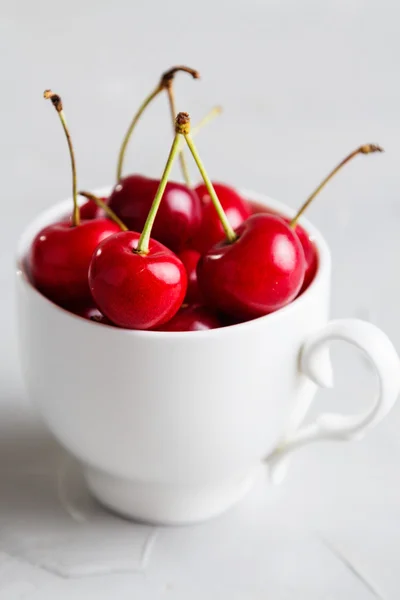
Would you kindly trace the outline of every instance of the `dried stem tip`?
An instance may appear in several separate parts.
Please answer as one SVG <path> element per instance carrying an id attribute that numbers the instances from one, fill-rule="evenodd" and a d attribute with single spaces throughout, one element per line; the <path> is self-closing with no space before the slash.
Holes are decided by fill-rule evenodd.
<path id="1" fill-rule="evenodd" d="M 58 95 L 54 93 L 50 90 L 45 90 L 44 94 L 44 98 L 46 99 L 50 99 L 57 112 L 61 112 L 63 109 L 62 101 L 59 95 Z"/>
<path id="2" fill-rule="evenodd" d="M 176 73 L 182 71 L 188 73 L 195 79 L 199 79 L 200 75 L 198 71 L 188 67 L 180 65 L 180 66 L 173 67 L 167 71 L 162 74 L 160 81 L 160 87 L 164 88 L 168 88 L 171 84 L 174 78 Z"/>
<path id="3" fill-rule="evenodd" d="M 184 112 L 180 112 L 177 116 L 175 122 L 175 132 L 184 135 L 188 135 L 190 132 L 190 117 L 188 113 Z"/>
<path id="4" fill-rule="evenodd" d="M 378 145 L 374 144 L 366 144 L 362 146 L 361 146 L 359 150 L 360 153 L 367 154 L 375 152 L 384 152 L 384 149 Z"/>

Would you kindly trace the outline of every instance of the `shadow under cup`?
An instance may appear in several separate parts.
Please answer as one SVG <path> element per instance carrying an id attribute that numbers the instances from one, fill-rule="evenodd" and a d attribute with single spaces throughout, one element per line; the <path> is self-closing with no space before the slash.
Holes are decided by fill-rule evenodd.
<path id="1" fill-rule="evenodd" d="M 82 464 L 89 488 L 101 503 L 119 513 L 132 518 L 163 524 L 188 523 L 203 520 L 222 512 L 236 502 L 249 488 L 265 456 L 272 451 L 282 436 L 295 406 L 310 403 L 316 388 L 299 370 L 299 352 L 308 335 L 326 324 L 329 310 L 330 258 L 326 243 L 315 228 L 304 222 L 316 245 L 319 256 L 319 269 L 309 288 L 290 305 L 270 315 L 244 323 L 213 330 L 194 332 L 157 332 L 124 330 L 83 319 L 55 305 L 32 287 L 23 270 L 22 261 L 35 234 L 45 225 L 56 220 L 69 210 L 70 200 L 42 213 L 28 228 L 20 240 L 17 274 L 18 323 L 20 356 L 27 390 L 51 432 Z M 288 216 L 293 213 L 288 207 L 261 195 L 245 192 L 249 199 Z M 98 190 L 100 196 L 109 190 Z"/>

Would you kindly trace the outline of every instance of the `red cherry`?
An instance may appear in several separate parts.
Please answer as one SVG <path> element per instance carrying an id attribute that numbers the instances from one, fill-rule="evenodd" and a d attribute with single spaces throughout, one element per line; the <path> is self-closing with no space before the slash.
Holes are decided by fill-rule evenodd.
<path id="1" fill-rule="evenodd" d="M 183 264 L 175 254 L 161 243 L 151 238 L 151 232 L 166 190 L 170 173 L 175 159 L 180 149 L 180 124 L 183 116 L 178 114 L 175 135 L 162 176 L 157 185 L 141 234 L 129 231 L 121 232 L 99 246 L 93 256 L 89 271 L 89 281 L 91 292 L 97 306 L 112 322 L 122 327 L 133 329 L 146 329 L 158 327 L 171 319 L 181 306 L 187 290 L 187 275 Z"/>
<path id="2" fill-rule="evenodd" d="M 297 212 L 293 219 L 290 220 L 290 227 L 294 229 L 300 240 L 304 251 L 306 263 L 306 269 L 304 281 L 300 293 L 306 289 L 314 277 L 317 270 L 318 262 L 318 257 L 316 248 L 312 240 L 305 230 L 298 225 L 298 220 L 315 198 L 325 186 L 345 165 L 359 155 L 367 155 L 372 153 L 383 152 L 383 150 L 379 145 L 373 144 L 365 144 L 360 146 L 346 156 L 323 180 L 306 200 Z"/>
<path id="3" fill-rule="evenodd" d="M 85 220 L 89 220 L 99 218 L 106 218 L 107 215 L 103 209 L 95 204 L 94 202 L 89 200 L 80 206 L 80 215 L 81 219 Z M 107 198 L 102 198 L 103 202 L 107 202 Z"/>
<path id="4" fill-rule="evenodd" d="M 71 163 L 72 175 L 72 188 L 73 210 L 71 222 L 65 220 L 60 222 L 48 225 L 35 236 L 30 249 L 28 259 L 28 268 L 33 284 L 47 297 L 61 306 L 68 307 L 78 304 L 83 304 L 91 302 L 91 297 L 88 282 L 88 269 L 94 250 L 101 241 L 120 230 L 119 225 L 107 219 L 95 219 L 81 222 L 80 215 L 80 210 L 77 199 L 77 181 L 74 151 L 69 131 L 66 122 L 61 97 L 50 90 L 46 90 L 43 98 L 51 100 L 60 120 L 67 140 Z"/>
<path id="5" fill-rule="evenodd" d="M 84 203 L 79 207 L 79 214 L 81 220 L 91 220 L 99 218 L 108 218 L 104 210 L 91 201 L 88 201 Z M 65 218 L 65 220 L 72 224 L 72 218 L 69 213 Z M 105 198 L 101 199 L 106 202 L 108 200 Z"/>
<path id="6" fill-rule="evenodd" d="M 184 249 L 179 255 L 180 259 L 184 265 L 187 273 L 188 281 L 188 286 L 185 301 L 190 304 L 193 304 L 201 302 L 201 296 L 200 291 L 198 286 L 197 275 L 197 265 L 201 256 L 200 253 L 195 250 L 189 249 Z"/>
<path id="7" fill-rule="evenodd" d="M 213 329 L 221 327 L 221 323 L 216 316 L 210 309 L 201 306 L 189 305 L 181 308 L 171 320 L 157 328 L 158 331 L 197 331 Z"/>
<path id="8" fill-rule="evenodd" d="M 201 217 L 201 204 L 197 194 L 181 183 L 169 182 L 166 187 L 160 207 L 152 231 L 152 237 L 160 242 L 175 252 L 182 251 L 188 240 L 192 237 L 199 226 Z M 131 231 L 142 231 L 160 181 L 139 175 L 130 175 L 120 180 L 114 189 L 110 197 L 109 206 L 126 225 Z"/>
<path id="9" fill-rule="evenodd" d="M 78 310 L 75 314 L 82 317 L 82 318 L 102 324 L 113 325 L 97 308 L 98 307 L 91 306 L 85 307 Z"/>
<path id="10" fill-rule="evenodd" d="M 318 267 L 318 256 L 317 249 L 312 239 L 303 227 L 296 225 L 294 231 L 299 239 L 302 246 L 305 258 L 305 274 L 303 283 L 299 293 L 301 293 L 306 290 L 314 278 Z M 285 218 L 285 221 L 289 223 L 291 221 Z"/>
<path id="11" fill-rule="evenodd" d="M 304 281 L 305 271 L 305 260 L 304 251 L 298 235 L 294 232 L 299 218 L 325 185 L 342 167 L 359 154 L 368 154 L 382 151 L 381 147 L 375 144 L 366 144 L 353 151 L 338 164 L 306 200 L 292 220 L 288 223 L 278 215 L 268 214 L 254 214 L 234 231 L 213 185 L 209 178 L 196 148 L 190 135 L 190 120 L 187 114 L 181 113 L 183 117 L 181 131 L 197 165 L 224 232 L 225 240 L 215 245 L 203 255 L 198 264 L 197 270 L 199 287 L 207 300 L 217 309 L 239 319 L 253 318 L 275 311 L 292 301 L 300 291 Z"/>
<path id="12" fill-rule="evenodd" d="M 252 215 L 236 231 L 238 238 L 235 242 L 223 242 L 214 246 L 200 259 L 197 270 L 200 289 L 211 306 L 237 318 L 244 319 L 259 317 L 274 311 L 286 305 L 296 297 L 303 283 L 305 266 L 304 254 L 299 239 L 289 226 L 278 216 L 266 214 Z"/>
<path id="13" fill-rule="evenodd" d="M 314 243 L 308 234 L 298 224 L 299 219 L 315 198 L 332 178 L 348 163 L 357 156 L 383 152 L 383 149 L 378 145 L 369 143 L 360 146 L 351 152 L 338 164 L 332 170 L 322 181 L 312 193 L 311 193 L 291 220 L 285 219 L 289 223 L 291 228 L 295 230 L 303 248 L 306 264 L 306 268 L 304 280 L 300 292 L 301 293 L 308 287 L 315 275 L 318 264 L 318 255 Z M 252 212 L 257 209 L 253 203 Z"/>
<path id="14" fill-rule="evenodd" d="M 223 228 L 225 239 L 212 247 L 201 257 L 197 269 L 199 287 L 206 300 L 215 309 L 242 320 L 258 317 L 283 307 L 296 297 L 303 283 L 305 266 L 304 254 L 300 241 L 289 225 L 281 217 L 268 214 L 252 215 L 234 231 L 213 185 L 209 178 L 190 134 L 190 119 L 186 113 L 180 113 L 180 126 L 179 132 L 183 135 L 202 177 L 215 211 Z"/>
<path id="15" fill-rule="evenodd" d="M 130 329 L 147 329 L 156 327 L 168 321 L 176 314 L 182 303 L 186 292 L 187 278 L 183 264 L 175 254 L 155 240 L 150 239 L 147 254 L 135 252 L 140 238 L 140 234 L 128 231 L 119 233 L 100 244 L 94 254 L 90 265 L 89 274 L 90 289 L 95 302 L 102 313 L 118 326 Z"/>
<path id="16" fill-rule="evenodd" d="M 88 282 L 88 269 L 94 250 L 106 238 L 120 231 L 119 226 L 108 219 L 96 219 L 88 221 L 82 221 L 79 226 L 72 226 L 67 222 L 62 222 L 51 224 L 40 231 L 33 240 L 28 258 L 29 270 L 33 284 L 40 291 L 48 298 L 58 304 L 67 307 L 76 304 L 92 302 Z"/>
<path id="17" fill-rule="evenodd" d="M 316 274 L 318 263 L 317 249 L 312 239 L 303 227 L 297 224 L 294 229 L 295 232 L 298 237 L 303 248 L 305 259 L 305 274 L 303 284 L 299 293 L 301 293 L 307 289 Z M 265 213 L 278 215 L 277 212 L 267 207 L 257 203 L 250 202 L 250 207 L 253 214 L 265 214 Z M 292 220 L 283 216 L 281 217 L 289 224 Z"/>
<path id="18" fill-rule="evenodd" d="M 206 187 L 203 183 L 194 188 L 202 202 L 202 215 L 201 224 L 195 236 L 189 245 L 197 250 L 202 254 L 214 245 L 225 238 L 225 232 Z M 251 209 L 246 200 L 239 195 L 234 189 L 224 184 L 214 182 L 213 186 L 228 220 L 232 228 L 235 229 L 251 215 Z"/>

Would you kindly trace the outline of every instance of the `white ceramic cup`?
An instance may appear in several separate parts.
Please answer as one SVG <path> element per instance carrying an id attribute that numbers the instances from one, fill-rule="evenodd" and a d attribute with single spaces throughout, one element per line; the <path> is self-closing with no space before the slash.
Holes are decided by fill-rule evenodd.
<path id="1" fill-rule="evenodd" d="M 201 521 L 222 512 L 236 502 L 249 489 L 260 464 L 267 462 L 277 475 L 282 475 L 282 458 L 300 446 L 318 440 L 348 440 L 360 437 L 383 418 L 394 405 L 400 389 L 400 364 L 395 349 L 385 334 L 372 324 L 354 319 L 328 321 L 330 290 L 330 252 L 321 234 L 308 221 L 303 223 L 314 239 L 319 255 L 318 271 L 309 288 L 290 305 L 274 313 L 243 324 L 201 332 L 156 332 L 123 330 L 88 321 L 59 308 L 34 289 L 24 273 L 23 260 L 32 239 L 41 228 L 68 212 L 71 204 L 67 201 L 45 212 L 35 220 L 22 236 L 18 251 L 17 288 L 20 351 L 24 376 L 30 398 L 35 402 L 52 433 L 82 464 L 89 488 L 102 504 L 125 516 L 156 523 L 173 524 Z M 378 377 L 378 395 L 366 412 L 356 416 L 322 415 L 313 425 L 300 426 L 318 386 L 331 386 L 332 378 L 328 347 L 331 340 L 341 340 L 353 344 L 365 353 L 372 363 Z M 282 204 L 257 194 L 246 192 L 247 197 L 289 216 L 293 212 Z M 109 190 L 98 190 L 101 196 Z"/>

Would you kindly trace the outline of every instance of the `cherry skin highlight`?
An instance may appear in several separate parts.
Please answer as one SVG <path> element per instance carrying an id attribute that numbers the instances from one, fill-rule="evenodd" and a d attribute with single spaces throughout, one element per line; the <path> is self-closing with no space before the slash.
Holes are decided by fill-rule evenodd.
<path id="1" fill-rule="evenodd" d="M 383 148 L 376 144 L 367 143 L 360 146 L 351 152 L 335 166 L 307 198 L 300 207 L 295 215 L 291 220 L 285 219 L 296 233 L 301 242 L 305 255 L 306 267 L 305 278 L 300 293 L 303 292 L 310 283 L 315 275 L 318 264 L 318 260 L 317 251 L 312 241 L 305 231 L 299 227 L 298 222 L 300 218 L 314 200 L 332 178 L 347 164 L 359 155 L 366 155 L 383 152 Z"/>
<path id="2" fill-rule="evenodd" d="M 271 214 L 258 214 L 250 217 L 236 230 L 237 240 L 231 243 L 222 242 L 212 247 L 199 261 L 197 271 L 200 289 L 208 304 L 214 308 L 241 320 L 256 318 L 275 311 L 291 302 L 298 294 L 303 283 L 305 270 L 305 261 L 303 249 L 297 236 L 282 218 Z"/>
<path id="3" fill-rule="evenodd" d="M 58 305 L 68 308 L 78 304 L 92 304 L 88 281 L 88 274 L 89 266 L 93 253 L 98 245 L 108 237 L 120 231 L 120 227 L 108 219 L 96 219 L 88 221 L 82 221 L 79 226 L 72 226 L 66 221 L 52 224 L 47 226 L 38 233 L 32 243 L 28 259 L 29 270 L 32 282 L 41 293 Z"/>
<path id="4" fill-rule="evenodd" d="M 152 238 L 160 242 L 173 251 L 178 253 L 185 247 L 188 241 L 195 233 L 200 225 L 201 215 L 201 205 L 200 200 L 196 193 L 182 184 L 174 182 L 168 182 L 152 230 Z M 151 179 L 144 176 L 134 174 L 121 179 L 114 189 L 109 200 L 109 206 L 131 231 L 142 231 L 148 214 L 160 182 L 156 179 Z"/>
<path id="5" fill-rule="evenodd" d="M 174 316 L 182 304 L 187 289 L 187 276 L 183 264 L 175 254 L 156 240 L 150 239 L 148 253 L 144 254 L 136 252 L 140 237 L 139 233 L 128 231 L 119 233 L 100 245 L 94 254 L 89 268 L 89 285 L 94 300 L 99 309 L 112 323 L 127 329 L 149 329 L 159 326 L 168 321 Z"/>
<path id="6" fill-rule="evenodd" d="M 303 284 L 300 290 L 300 294 L 307 289 L 315 276 L 318 265 L 318 256 L 316 247 L 312 239 L 305 229 L 300 225 L 296 224 L 294 230 L 299 239 L 304 251 L 305 261 L 305 274 Z M 253 214 L 265 213 L 278 215 L 278 213 L 267 207 L 257 203 L 249 202 L 252 213 Z M 291 220 L 287 217 L 281 215 L 285 222 L 289 224 Z"/>

